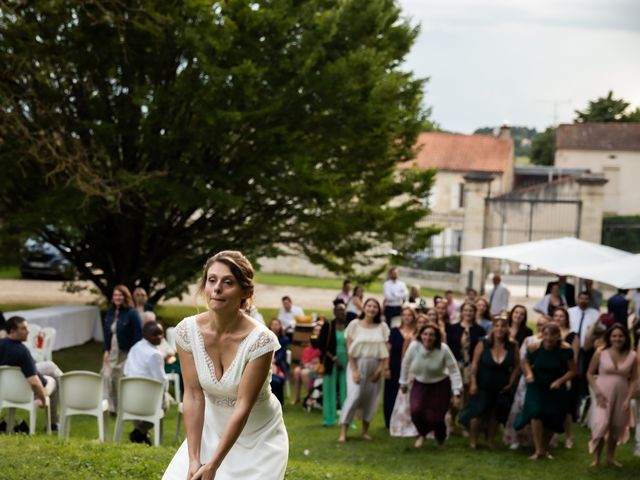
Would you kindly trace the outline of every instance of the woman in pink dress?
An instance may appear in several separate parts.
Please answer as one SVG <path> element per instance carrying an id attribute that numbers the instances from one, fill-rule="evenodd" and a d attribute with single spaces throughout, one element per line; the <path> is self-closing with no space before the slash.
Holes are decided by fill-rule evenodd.
<path id="1" fill-rule="evenodd" d="M 595 408 L 593 408 L 591 425 L 592 437 L 589 447 L 594 453 L 593 467 L 599 465 L 601 452 L 604 444 L 605 436 L 608 435 L 606 461 L 608 465 L 620 466 L 614 457 L 617 444 L 623 437 L 630 420 L 630 402 L 637 382 L 638 374 L 636 354 L 631 348 L 630 338 L 626 329 L 618 324 L 614 324 L 607 332 L 605 336 L 605 347 L 595 353 L 590 364 L 587 376 L 590 385 L 595 395 Z"/>

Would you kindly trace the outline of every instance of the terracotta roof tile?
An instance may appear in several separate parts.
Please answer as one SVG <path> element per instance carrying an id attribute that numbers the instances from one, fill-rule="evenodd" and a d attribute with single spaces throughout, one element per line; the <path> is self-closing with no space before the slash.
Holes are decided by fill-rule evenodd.
<path id="1" fill-rule="evenodd" d="M 582 123 L 580 124 L 563 124 L 558 127 L 556 138 L 556 149 L 599 150 L 611 151 L 615 150 L 630 151 L 640 151 L 640 123 Z"/>
<path id="2" fill-rule="evenodd" d="M 512 164 L 513 146 L 513 140 L 503 140 L 487 135 L 469 135 L 446 133 L 421 133 L 416 144 L 417 155 L 414 159 L 400 164 L 399 168 L 409 168 L 414 165 L 420 168 L 435 168 L 443 170 L 464 171 L 503 172 L 510 168 Z"/>

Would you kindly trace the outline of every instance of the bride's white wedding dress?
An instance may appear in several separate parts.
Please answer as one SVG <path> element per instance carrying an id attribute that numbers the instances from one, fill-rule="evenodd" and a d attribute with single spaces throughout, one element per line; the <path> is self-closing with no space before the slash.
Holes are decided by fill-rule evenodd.
<path id="1" fill-rule="evenodd" d="M 182 320 L 176 328 L 177 343 L 185 350 L 192 353 L 199 381 L 206 399 L 205 413 L 200 452 L 200 463 L 207 463 L 211 458 L 233 411 L 242 374 L 248 362 L 268 352 L 277 350 L 280 346 L 276 336 L 266 326 L 257 325 L 241 343 L 235 358 L 219 380 L 216 376 L 213 362 L 206 352 L 202 334 L 194 316 Z M 288 437 L 283 421 L 281 405 L 270 390 L 270 374 L 262 386 L 257 400 L 239 437 L 222 462 L 215 476 L 215 480 L 275 480 L 284 478 L 288 457 Z M 162 480 L 186 480 L 189 462 L 186 439 L 173 458 L 164 475 Z"/>

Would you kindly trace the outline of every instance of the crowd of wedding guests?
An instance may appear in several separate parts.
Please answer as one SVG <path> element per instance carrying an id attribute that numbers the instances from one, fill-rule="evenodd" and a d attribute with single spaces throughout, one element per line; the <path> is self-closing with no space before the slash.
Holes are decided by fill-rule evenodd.
<path id="1" fill-rule="evenodd" d="M 440 448 L 450 435 L 464 435 L 475 450 L 484 436 L 487 447 L 494 448 L 499 438 L 509 449 L 532 448 L 531 460 L 552 459 L 551 450 L 560 444 L 565 448 L 574 448 L 573 428 L 578 421 L 590 427 L 592 436 L 587 449 L 594 455 L 593 466 L 598 465 L 606 444 L 606 462 L 616 466 L 615 449 L 636 429 L 635 455 L 640 456 L 640 439 L 638 374 L 638 336 L 638 316 L 630 312 L 625 290 L 609 298 L 606 314 L 600 312 L 603 296 L 588 279 L 579 293 L 564 277 L 549 283 L 544 297 L 533 307 L 535 332 L 528 326 L 529 314 L 525 305 L 511 305 L 509 291 L 498 274 L 493 275 L 493 286 L 484 297 L 471 288 L 459 302 L 450 290 L 432 299 L 422 298 L 418 286 L 408 287 L 398 277 L 397 269 L 389 270 L 382 302 L 365 296 L 363 288 L 346 281 L 333 302 L 333 319 L 318 318 L 310 341 L 291 376 L 284 356 L 275 359 L 283 381 L 289 379 L 294 387 L 292 404 L 310 405 L 301 392 L 303 386 L 315 395 L 313 404 L 322 410 L 322 422 L 324 426 L 340 425 L 339 442 L 346 442 L 354 421 L 362 421 L 361 436 L 370 441 L 370 426 L 382 398 L 385 425 L 392 437 L 413 437 L 418 449 L 431 437 Z M 281 319 L 272 319 L 271 326 L 286 350 L 292 338 L 283 327 L 292 302 L 287 298 Z"/>
<path id="2" fill-rule="evenodd" d="M 346 442 L 353 422 L 362 421 L 361 437 L 371 441 L 370 428 L 382 397 L 385 426 L 392 437 L 414 437 L 418 449 L 430 438 L 441 448 L 450 434 L 468 436 L 470 448 L 477 448 L 483 433 L 488 447 L 494 448 L 502 426 L 502 442 L 510 448 L 532 447 L 531 460 L 552 458 L 550 450 L 561 442 L 565 448 L 574 448 L 573 427 L 579 421 L 591 428 L 590 451 L 596 466 L 606 445 L 606 463 L 616 465 L 615 450 L 635 430 L 635 455 L 640 456 L 640 392 L 637 385 L 640 359 L 640 293 L 635 293 L 632 312 L 626 291 L 620 290 L 607 301 L 607 313 L 601 313 L 603 296 L 588 279 L 578 294 L 564 276 L 549 284 L 543 298 L 533 307 L 535 332 L 529 326 L 528 310 L 524 305 L 510 303 L 510 295 L 499 274 L 493 275 L 493 286 L 485 296 L 470 288 L 459 302 L 451 290 L 431 299 L 421 297 L 419 286 L 407 287 L 392 267 L 384 284 L 384 302 L 365 296 L 364 288 L 347 280 L 333 302 L 332 318 L 314 317 L 309 341 L 294 363 L 289 356 L 298 320 L 311 318 L 287 296 L 283 297 L 281 309 L 268 325 L 281 342 L 272 362 L 272 390 L 283 404 L 288 383 L 290 403 L 321 410 L 323 426 L 339 425 L 338 442 Z M 131 294 L 125 285 L 115 286 L 105 317 L 102 373 L 111 413 L 117 412 L 119 378 L 123 376 L 146 376 L 167 383 L 165 373 L 180 373 L 180 367 L 143 289 L 137 288 Z M 53 362 L 35 363 L 23 344 L 28 334 L 28 323 L 20 316 L 6 320 L 0 315 L 0 365 L 19 365 L 42 405 L 50 397 L 56 423 L 57 384 L 62 373 Z M 139 421 L 130 435 L 131 441 L 151 444 L 147 433 L 151 425 Z M 263 319 L 254 306 L 246 312 L 257 319 Z"/>

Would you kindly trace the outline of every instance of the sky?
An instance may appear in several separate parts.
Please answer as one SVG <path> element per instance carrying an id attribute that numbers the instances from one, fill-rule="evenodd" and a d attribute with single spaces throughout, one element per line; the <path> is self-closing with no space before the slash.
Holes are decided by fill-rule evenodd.
<path id="1" fill-rule="evenodd" d="M 444 130 L 470 134 L 477 128 L 504 124 L 535 127 L 539 130 L 555 124 L 573 122 L 575 109 L 586 109 L 589 101 L 605 96 L 612 89 L 616 98 L 622 97 L 634 106 L 640 106 L 640 0 L 398 0 L 404 15 L 414 24 L 421 24 L 421 31 L 404 65 L 421 78 L 430 77 L 426 86 L 425 105 L 432 107 L 432 118 Z"/>

